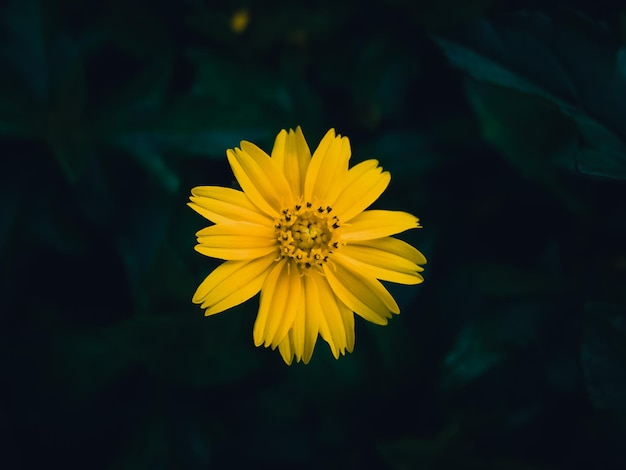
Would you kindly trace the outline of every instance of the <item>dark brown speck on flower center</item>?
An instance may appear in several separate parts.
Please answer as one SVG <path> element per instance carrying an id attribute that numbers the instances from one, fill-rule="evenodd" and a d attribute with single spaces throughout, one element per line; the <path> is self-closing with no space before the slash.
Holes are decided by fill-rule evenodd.
<path id="1" fill-rule="evenodd" d="M 283 210 L 280 217 L 275 219 L 276 235 L 280 250 L 280 258 L 291 258 L 300 267 L 307 269 L 316 266 L 321 266 L 328 261 L 334 250 L 339 249 L 342 244 L 337 239 L 335 231 L 341 227 L 338 217 L 334 215 L 332 207 L 326 205 L 314 204 L 310 202 L 304 202 Z"/>

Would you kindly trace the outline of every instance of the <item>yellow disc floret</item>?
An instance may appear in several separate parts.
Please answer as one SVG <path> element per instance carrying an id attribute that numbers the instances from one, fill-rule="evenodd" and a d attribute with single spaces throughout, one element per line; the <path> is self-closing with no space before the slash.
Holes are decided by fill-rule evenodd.
<path id="1" fill-rule="evenodd" d="M 281 216 L 275 220 L 276 236 L 279 243 L 281 258 L 291 258 L 297 266 L 306 269 L 316 266 L 321 266 L 328 260 L 334 249 L 338 249 L 341 245 L 336 236 L 336 230 L 340 228 L 339 218 L 333 214 L 330 206 L 306 202 L 297 204 L 292 208 L 283 209 Z"/>

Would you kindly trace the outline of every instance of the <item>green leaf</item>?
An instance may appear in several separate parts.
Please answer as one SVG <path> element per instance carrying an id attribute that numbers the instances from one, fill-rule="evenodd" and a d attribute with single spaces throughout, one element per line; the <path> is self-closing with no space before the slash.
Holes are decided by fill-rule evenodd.
<path id="1" fill-rule="evenodd" d="M 572 156 L 580 172 L 590 175 L 626 179 L 626 121 L 622 118 L 626 113 L 626 78 L 621 72 L 619 55 L 601 28 L 577 17 L 575 22 L 566 22 L 535 13 L 519 13 L 500 17 L 493 21 L 479 20 L 451 36 L 434 38 L 452 64 L 479 80 L 543 98 L 553 103 L 577 125 L 581 147 Z"/>
<path id="2" fill-rule="evenodd" d="M 581 351 L 581 362 L 588 392 L 593 403 L 598 409 L 613 411 L 626 411 L 626 308 L 595 302 L 590 302 L 585 307 L 582 344 Z"/>

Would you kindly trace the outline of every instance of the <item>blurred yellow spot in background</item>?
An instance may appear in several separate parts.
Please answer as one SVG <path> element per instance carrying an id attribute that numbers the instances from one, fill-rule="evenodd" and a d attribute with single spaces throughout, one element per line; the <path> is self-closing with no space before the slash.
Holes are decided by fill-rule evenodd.
<path id="1" fill-rule="evenodd" d="M 236 33 L 242 33 L 247 27 L 249 23 L 250 19 L 250 14 L 248 8 L 241 8 L 233 13 L 230 23 L 231 29 Z"/>

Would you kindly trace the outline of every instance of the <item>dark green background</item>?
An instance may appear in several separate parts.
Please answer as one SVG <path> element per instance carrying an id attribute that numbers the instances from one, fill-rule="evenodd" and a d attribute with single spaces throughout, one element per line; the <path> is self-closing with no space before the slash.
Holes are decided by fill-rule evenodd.
<path id="1" fill-rule="evenodd" d="M 13 0 L 2 6 L 0 41 L 0 321 L 0 457 L 8 468 L 154 469 L 263 468 L 526 470 L 626 468 L 626 7 L 615 1 L 542 2 L 493 0 L 272 2 Z M 390 286 L 403 312 L 383 328 L 357 320 L 355 352 L 335 362 L 325 343 L 319 342 L 310 365 L 285 366 L 277 352 L 253 347 L 251 335 L 258 299 L 208 319 L 191 301 L 192 292 L 218 262 L 194 253 L 195 232 L 207 223 L 184 204 L 195 185 L 234 185 L 224 152 L 246 138 L 269 151 L 278 130 L 301 125 L 312 148 L 330 127 L 351 138 L 354 162 L 377 157 L 393 180 L 376 207 L 409 211 L 419 216 L 425 229 L 402 235 L 429 257 L 422 286 Z M 241 35 L 230 30 L 230 18 L 239 7 L 249 8 L 250 24 Z"/>

